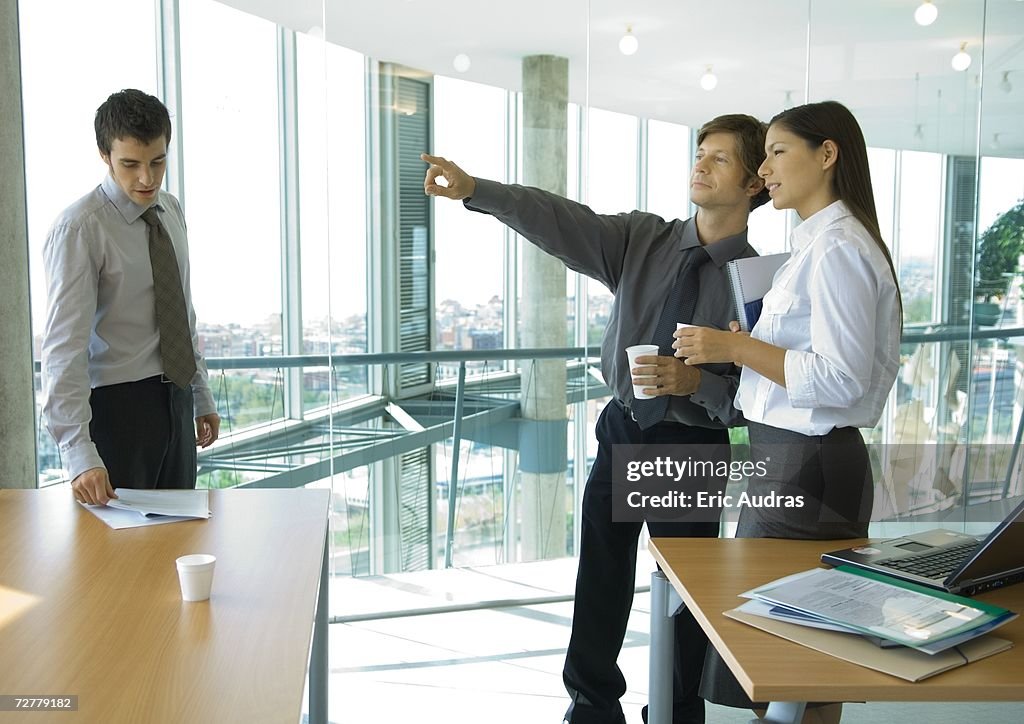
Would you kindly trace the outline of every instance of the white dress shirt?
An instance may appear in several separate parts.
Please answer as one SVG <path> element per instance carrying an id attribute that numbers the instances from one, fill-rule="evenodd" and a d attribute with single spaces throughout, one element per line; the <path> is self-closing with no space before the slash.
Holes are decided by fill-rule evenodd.
<path id="1" fill-rule="evenodd" d="M 809 435 L 824 435 L 836 427 L 873 427 L 879 419 L 899 368 L 900 310 L 896 289 L 887 260 L 870 235 L 842 201 L 837 201 L 809 217 L 792 232 L 792 257 L 776 272 L 771 289 L 763 299 L 763 312 L 750 335 L 785 350 L 785 388 L 747 367 L 743 368 L 736 403 L 748 420 Z"/>
<path id="2" fill-rule="evenodd" d="M 104 467 L 88 430 L 91 414 L 89 399 L 92 388 L 139 380 L 162 374 L 151 267 L 148 246 L 148 228 L 141 216 L 146 209 L 132 202 L 109 174 L 98 187 L 62 212 L 52 226 L 42 248 L 49 300 L 42 349 L 43 411 L 48 428 L 59 446 L 64 466 L 72 480 L 89 468 Z M 197 368 L 192 384 L 196 417 L 216 412 L 205 363 L 199 349 L 195 312 L 191 301 L 188 252 L 185 221 L 177 198 L 161 190 L 154 204 L 171 239 L 181 274 Z"/>

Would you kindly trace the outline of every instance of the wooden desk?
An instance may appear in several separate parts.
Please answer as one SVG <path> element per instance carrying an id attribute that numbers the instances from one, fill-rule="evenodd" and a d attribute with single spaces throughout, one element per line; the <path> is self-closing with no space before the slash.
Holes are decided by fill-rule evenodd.
<path id="1" fill-rule="evenodd" d="M 327 489 L 210 491 L 211 519 L 115 531 L 74 502 L 68 487 L 39 490 L 0 490 L 0 695 L 78 695 L 78 712 L 0 712 L 0 721 L 63 722 L 299 722 L 308 661 L 310 665 L 311 721 L 326 722 L 327 651 L 326 543 L 329 497 Z M 197 551 L 217 556 L 211 600 L 204 602 L 182 602 L 174 559 Z"/>
<path id="2" fill-rule="evenodd" d="M 1002 627 L 995 635 L 1016 642 L 1013 649 L 916 683 L 909 682 L 823 654 L 725 617 L 722 613 L 743 603 L 736 595 L 780 577 L 820 565 L 820 553 L 852 545 L 857 541 L 800 541 L 769 539 L 651 539 L 649 549 L 664 570 L 652 579 L 650 724 L 671 721 L 671 657 L 666 668 L 665 651 L 671 656 L 673 618 L 678 607 L 671 599 L 675 593 L 688 607 L 752 700 L 773 702 L 765 721 L 798 723 L 806 701 L 1024 701 L 1024 616 Z M 978 599 L 1024 613 L 1024 585 L 1017 585 L 979 595 Z"/>

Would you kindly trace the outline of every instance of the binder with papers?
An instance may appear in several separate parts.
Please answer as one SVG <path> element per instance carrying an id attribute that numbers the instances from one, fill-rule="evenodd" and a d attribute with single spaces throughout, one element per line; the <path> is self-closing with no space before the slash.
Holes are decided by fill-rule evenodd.
<path id="1" fill-rule="evenodd" d="M 834 569 L 813 569 L 779 579 L 740 595 L 750 600 L 738 608 L 725 612 L 726 616 L 825 653 L 912 681 L 918 680 L 1010 648 L 1011 642 L 988 635 L 991 631 L 1016 618 L 1017 614 L 999 607 L 855 569 L 842 567 Z"/>
<path id="2" fill-rule="evenodd" d="M 940 653 L 931 655 L 906 647 L 882 648 L 860 636 L 834 631 L 817 629 L 746 613 L 741 607 L 723 613 L 728 617 L 790 641 L 843 660 L 897 677 L 910 682 L 915 682 L 1010 649 L 1013 642 L 990 635 L 982 636 Z"/>
<path id="3" fill-rule="evenodd" d="M 775 273 L 790 256 L 787 252 L 771 255 L 736 259 L 728 262 L 725 267 L 729 280 L 736 318 L 742 330 L 749 332 L 757 322 L 761 312 L 763 297 L 771 287 Z"/>

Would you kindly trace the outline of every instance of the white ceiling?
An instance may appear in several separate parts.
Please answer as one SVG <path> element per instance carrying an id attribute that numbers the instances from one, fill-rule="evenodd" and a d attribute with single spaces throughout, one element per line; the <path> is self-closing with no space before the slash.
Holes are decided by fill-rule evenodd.
<path id="1" fill-rule="evenodd" d="M 983 155 L 1024 158 L 1024 2 L 1017 0 L 934 0 L 940 15 L 930 27 L 917 26 L 912 15 L 920 0 L 579 0 L 323 0 L 221 0 L 225 3 L 301 32 L 323 28 L 327 40 L 376 58 L 440 74 L 518 90 L 524 55 L 553 54 L 569 57 L 572 102 L 695 126 L 719 113 L 746 112 L 768 119 L 791 103 L 831 98 L 844 102 L 858 115 L 870 146 L 975 154 L 979 145 Z M 617 43 L 629 23 L 641 46 L 633 57 L 620 54 Z M 964 41 L 974 61 L 966 72 L 953 71 L 949 60 Z M 709 64 L 720 80 L 715 91 L 702 91 L 697 81 Z M 463 74 L 454 70 L 452 60 L 459 52 L 469 55 L 472 67 Z M 999 88 L 1004 72 L 1009 70 L 1010 93 Z"/>

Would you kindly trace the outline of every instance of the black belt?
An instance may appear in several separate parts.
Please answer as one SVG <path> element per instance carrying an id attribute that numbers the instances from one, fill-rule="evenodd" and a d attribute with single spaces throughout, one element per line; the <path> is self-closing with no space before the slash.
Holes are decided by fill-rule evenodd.
<path id="1" fill-rule="evenodd" d="M 136 381 L 138 383 L 150 383 L 173 384 L 172 380 L 168 379 L 163 373 L 156 375 Z"/>

